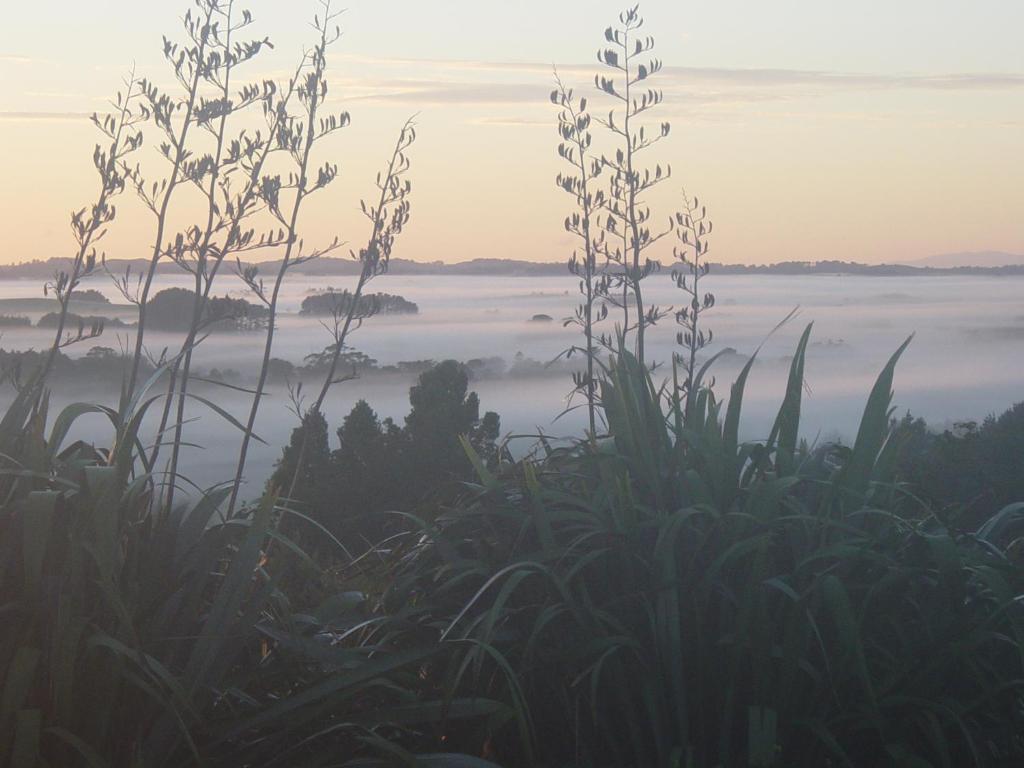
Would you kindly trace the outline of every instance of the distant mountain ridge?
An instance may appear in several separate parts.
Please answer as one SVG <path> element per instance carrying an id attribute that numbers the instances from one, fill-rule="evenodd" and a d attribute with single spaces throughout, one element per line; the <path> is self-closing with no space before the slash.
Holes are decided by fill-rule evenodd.
<path id="1" fill-rule="evenodd" d="M 909 266 L 919 266 L 941 268 L 976 267 L 1000 267 L 1020 265 L 1024 264 L 1024 254 L 1015 254 L 999 251 L 980 251 L 976 252 L 966 252 L 939 254 L 908 262 Z"/>
<path id="2" fill-rule="evenodd" d="M 1024 275 L 1024 256 L 994 252 L 935 255 L 914 263 L 868 264 L 830 260 L 811 262 L 790 261 L 768 265 L 712 264 L 712 272 L 720 274 L 810 275 L 913 276 L 966 275 Z M 479 258 L 460 262 L 420 262 L 403 259 L 391 259 L 389 273 L 397 275 L 464 275 L 520 277 L 562 276 L 567 274 L 566 262 L 535 262 L 522 260 Z M 65 258 L 55 258 L 0 266 L 0 279 L 24 279 L 45 280 L 51 278 L 57 270 L 69 270 L 72 260 Z M 347 276 L 359 274 L 359 262 L 346 258 L 321 258 L 292 267 L 296 274 L 323 276 Z M 114 275 L 123 275 L 129 267 L 133 275 L 144 274 L 149 262 L 142 259 L 112 259 L 107 262 L 107 269 Z M 281 261 L 268 261 L 257 264 L 263 276 L 274 274 Z M 158 274 L 183 274 L 178 266 L 169 261 L 159 265 Z M 968 264 L 972 259 L 991 263 Z M 663 270 L 670 270 L 673 265 L 662 265 Z M 104 274 L 98 269 L 93 279 Z"/>

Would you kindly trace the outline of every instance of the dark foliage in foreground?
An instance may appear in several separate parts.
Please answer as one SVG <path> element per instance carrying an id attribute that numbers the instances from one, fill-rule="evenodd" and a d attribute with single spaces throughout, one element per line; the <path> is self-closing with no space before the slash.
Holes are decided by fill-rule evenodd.
<path id="1" fill-rule="evenodd" d="M 366 401 L 359 401 L 337 429 L 338 449 L 331 450 L 326 420 L 317 410 L 306 413 L 302 426 L 296 428 L 267 487 L 285 495 L 294 487 L 289 501 L 302 510 L 355 550 L 362 551 L 394 532 L 408 527 L 393 511 L 407 511 L 456 495 L 461 482 L 473 479 L 475 472 L 460 440 L 464 436 L 486 463 L 497 459 L 500 418 L 491 411 L 481 417 L 476 393 L 470 392 L 467 368 L 449 359 L 424 371 L 410 391 L 410 411 L 402 428 L 389 418 L 381 420 Z M 307 447 L 301 469 L 295 466 L 303 442 Z"/>
<path id="2" fill-rule="evenodd" d="M 740 444 L 736 437 L 747 367 L 725 407 L 703 389 L 689 411 L 674 397 L 666 414 L 648 374 L 625 352 L 603 385 L 602 400 L 611 435 L 593 449 L 587 443 L 493 473 L 482 470 L 480 488 L 465 502 L 428 525 L 399 555 L 384 602 L 387 615 L 407 617 L 422 628 L 435 627 L 450 653 L 449 676 L 460 691 L 504 700 L 519 712 L 529 740 L 506 733 L 504 760 L 519 764 L 621 766 L 1017 765 L 1024 757 L 1022 734 L 1024 610 L 1018 599 L 1024 587 L 1024 569 L 1008 553 L 1024 530 L 1024 507 L 1011 505 L 970 531 L 951 528 L 892 481 L 898 442 L 891 439 L 888 413 L 895 356 L 873 389 L 853 448 L 830 446 L 808 454 L 796 447 L 806 335 L 797 354 L 784 403 L 768 444 Z"/>
<path id="3" fill-rule="evenodd" d="M 15 768 L 40 765 L 80 766 L 291 765 L 334 765 L 376 755 L 411 765 L 412 757 L 400 744 L 425 752 L 440 742 L 446 707 L 418 682 L 423 668 L 440 652 L 438 646 L 408 646 L 389 637 L 355 629 L 341 643 L 306 638 L 305 629 L 318 620 L 333 628 L 360 615 L 362 600 L 340 592 L 309 617 L 293 614 L 278 581 L 281 561 L 296 561 L 311 580 L 320 569 L 279 531 L 277 521 L 288 512 L 270 496 L 228 518 L 220 511 L 229 488 L 210 489 L 191 505 L 171 509 L 153 504 L 154 485 L 139 451 L 138 427 L 153 400 L 140 393 L 124 420 L 112 409 L 78 403 L 57 414 L 48 432 L 46 399 L 33 408 L 35 389 L 26 386 L 0 422 L 0 451 L 2 455 L 0 526 L 0 766 Z M 92 413 L 108 419 L 113 433 L 109 451 L 66 440 L 75 420 Z M 432 765 L 460 765 L 436 757 Z M 325 742 L 314 738 L 319 731 L 331 735 Z"/>
<path id="4" fill-rule="evenodd" d="M 1000 415 L 987 417 L 982 423 L 964 422 L 941 432 L 931 432 L 923 419 L 906 416 L 898 424 L 898 436 L 903 443 L 898 471 L 900 476 L 934 509 L 956 527 L 971 527 L 1006 505 L 1024 499 L 1024 403 L 1018 403 Z"/>
<path id="5" fill-rule="evenodd" d="M 951 528 L 891 479 L 899 457 L 888 414 L 894 358 L 872 391 L 855 445 L 806 453 L 797 447 L 805 335 L 772 436 L 766 444 L 741 444 L 736 437 L 748 365 L 724 405 L 702 387 L 692 406 L 661 390 L 627 352 L 612 364 L 600 394 L 608 435 L 522 462 L 491 465 L 468 448 L 479 482 L 451 507 L 408 522 L 411 533 L 351 563 L 336 550 L 332 579 L 287 535 L 296 514 L 270 497 L 227 518 L 217 511 L 226 491 L 210 490 L 188 508 L 151 507 L 152 485 L 135 437 L 149 400 L 141 393 L 126 418 L 98 406 L 71 406 L 44 433 L 45 399 L 37 411 L 26 388 L 0 425 L 4 463 L 0 601 L 5 617 L 0 649 L 5 685 L 2 721 L 7 765 L 31 765 L 35 753 L 62 765 L 213 765 L 334 765 L 372 754 L 411 766 L 413 753 L 443 748 L 484 755 L 504 765 L 653 766 L 1016 765 L 1024 754 L 1020 733 L 1024 570 L 1013 559 L 1024 515 L 1012 505 L 970 531 Z M 438 413 L 471 416 L 442 377 L 419 388 L 407 431 L 429 435 Z M 85 413 L 106 415 L 115 433 L 109 452 L 65 440 L 68 428 Z M 371 446 L 376 422 L 368 406 L 358 406 L 342 428 L 343 451 Z M 296 572 L 328 586 L 326 599 L 297 614 L 285 589 Z"/>

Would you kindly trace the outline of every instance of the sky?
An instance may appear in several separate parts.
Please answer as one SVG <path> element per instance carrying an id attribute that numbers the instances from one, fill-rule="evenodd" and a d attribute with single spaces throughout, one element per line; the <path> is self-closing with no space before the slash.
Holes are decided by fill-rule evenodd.
<path id="1" fill-rule="evenodd" d="M 846 2 L 815 0 L 649 0 L 640 6 L 665 68 L 650 84 L 665 90 L 665 103 L 650 119 L 673 123 L 670 137 L 648 152 L 651 164 L 672 165 L 672 178 L 649 197 L 654 223 L 667 222 L 684 188 L 705 202 L 715 223 L 710 258 L 731 263 L 834 259 L 874 262 L 908 261 L 939 253 L 989 250 L 1024 254 L 1024 3 L 1019 0 L 902 0 Z M 554 108 L 548 101 L 554 65 L 599 114 L 612 105 L 592 88 L 605 26 L 615 23 L 622 4 L 602 0 L 491 2 L 472 0 L 350 0 L 341 19 L 345 37 L 330 51 L 331 107 L 349 111 L 353 124 L 322 145 L 320 160 L 340 163 L 342 177 L 306 210 L 302 230 L 310 243 L 339 238 L 356 244 L 368 234 L 357 212 L 406 117 L 416 113 L 419 138 L 412 151 L 412 220 L 394 255 L 424 261 L 488 257 L 548 261 L 568 258 L 574 245 L 561 227 L 572 201 L 554 185 L 560 165 Z M 68 215 L 96 196 L 91 157 L 96 135 L 86 115 L 103 108 L 130 67 L 161 85 L 172 86 L 161 52 L 161 35 L 177 39 L 188 0 L 56 0 L 5 7 L 0 36 L 0 203 L 6 237 L 0 263 L 72 254 Z M 315 0 L 250 0 L 254 36 L 269 36 L 276 46 L 247 67 L 250 79 L 283 78 L 310 39 Z M 153 219 L 126 194 L 104 248 L 111 258 L 143 257 L 152 236 Z M 142 154 L 143 172 L 153 180 L 167 171 L 155 153 Z M 184 195 L 175 211 L 178 226 L 193 220 L 198 208 Z M 653 255 L 671 259 L 670 237 Z M 608 138 L 596 130 L 595 143 L 606 147 Z"/>

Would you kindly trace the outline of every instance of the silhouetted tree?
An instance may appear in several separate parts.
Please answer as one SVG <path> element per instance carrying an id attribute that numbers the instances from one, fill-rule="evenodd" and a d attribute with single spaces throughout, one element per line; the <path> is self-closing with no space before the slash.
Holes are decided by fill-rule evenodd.
<path id="1" fill-rule="evenodd" d="M 375 314 L 416 314 L 419 310 L 417 305 L 401 296 L 384 293 L 364 294 L 359 300 L 355 315 L 369 316 Z M 300 315 L 345 315 L 350 311 L 353 295 L 350 291 L 344 290 L 340 291 L 331 290 L 306 297 L 302 302 Z"/>
<path id="2" fill-rule="evenodd" d="M 365 400 L 358 401 L 337 431 L 338 449 L 329 451 L 326 421 L 317 409 L 308 411 L 301 426 L 295 429 L 267 488 L 279 490 L 295 485 L 289 500 L 353 549 L 378 543 L 402 524 L 399 517 L 381 513 L 411 509 L 427 499 L 442 500 L 457 493 L 460 482 L 474 479 L 474 470 L 459 439 L 464 435 L 485 463 L 497 461 L 501 418 L 492 411 L 479 416 L 479 397 L 469 390 L 468 372 L 463 364 L 449 359 L 423 372 L 410 390 L 411 409 L 402 428 L 389 419 L 381 420 Z"/>
<path id="3" fill-rule="evenodd" d="M 299 476 L 303 502 L 318 513 L 326 512 L 331 498 L 330 490 L 332 473 L 331 454 L 328 442 L 328 430 L 325 418 L 318 412 L 309 411 L 305 416 L 301 425 L 293 429 L 289 445 L 284 448 L 283 454 L 268 484 L 268 489 L 279 493 L 290 484 L 294 474 Z M 301 447 L 304 443 L 307 447 L 302 456 L 302 466 L 297 466 Z"/>
<path id="4" fill-rule="evenodd" d="M 474 447 L 488 465 L 494 465 L 499 458 L 500 418 L 496 412 L 488 411 L 484 415 L 479 424 L 471 435 L 471 441 Z"/>
<path id="5" fill-rule="evenodd" d="M 401 431 L 389 418 L 382 422 L 365 400 L 360 400 L 344 420 L 337 432 L 339 447 L 332 456 L 335 485 L 342 518 L 338 535 L 358 535 L 367 543 L 375 543 L 384 538 L 390 524 L 398 521 L 381 513 L 396 508 L 400 498 L 400 483 L 396 483 L 396 453 L 400 449 Z"/>
<path id="6" fill-rule="evenodd" d="M 203 303 L 202 314 L 195 326 L 198 331 L 257 329 L 266 321 L 267 311 L 265 307 L 253 304 L 245 300 L 225 297 L 207 297 Z M 151 328 L 166 331 L 191 331 L 193 327 L 192 313 L 195 296 L 193 292 L 182 288 L 173 287 L 158 291 L 148 302 L 148 320 Z"/>
<path id="7" fill-rule="evenodd" d="M 365 400 L 360 400 L 344 420 L 342 425 L 337 431 L 340 446 L 337 455 L 351 463 L 354 469 L 364 472 L 370 470 L 383 445 L 382 425 L 376 413 Z"/>
<path id="8" fill-rule="evenodd" d="M 84 289 L 80 290 L 75 290 L 71 292 L 71 301 L 81 301 L 106 304 L 110 303 L 109 299 L 99 291 L 95 289 Z"/>
<path id="9" fill-rule="evenodd" d="M 292 437 L 266 486 L 269 493 L 283 495 L 295 476 L 300 477 L 298 485 L 301 490 L 301 498 L 291 500 L 300 511 L 331 530 L 338 508 L 335 501 L 336 482 L 328 438 L 327 421 L 321 413 L 311 410 L 304 417 L 301 425 L 292 430 Z M 324 543 L 323 537 L 307 536 L 311 531 L 307 525 L 286 516 L 283 525 L 287 535 L 300 541 L 308 548 L 314 550 Z"/>
<path id="10" fill-rule="evenodd" d="M 338 176 L 338 165 L 329 162 L 316 169 L 312 161 L 314 145 L 348 125 L 351 119 L 347 112 L 326 113 L 324 103 L 328 93 L 327 51 L 341 36 L 341 31 L 335 22 L 340 13 L 331 10 L 331 0 L 322 0 L 323 15 L 315 16 L 314 27 L 319 34 L 319 41 L 305 55 L 302 63 L 290 82 L 287 95 L 295 94 L 300 107 L 295 111 L 287 98 L 282 98 L 269 105 L 266 113 L 276 115 L 275 136 L 278 147 L 292 161 L 288 176 L 278 174 L 261 177 L 257 196 L 281 228 L 284 253 L 273 282 L 269 287 L 264 284 L 255 266 L 244 267 L 238 261 L 238 274 L 254 294 L 267 308 L 267 329 L 260 369 L 239 451 L 235 477 L 228 505 L 229 513 L 235 509 L 241 480 L 244 475 L 249 447 L 264 393 L 277 327 L 278 302 L 285 277 L 291 268 L 331 252 L 341 246 L 337 237 L 325 246 L 304 252 L 304 239 L 300 237 L 300 218 L 306 199 L 332 184 Z M 293 485 L 284 487 L 294 491 Z"/>
<path id="11" fill-rule="evenodd" d="M 417 384 L 410 389 L 410 402 L 412 409 L 406 418 L 405 435 L 407 443 L 407 469 L 424 478 L 433 478 L 435 482 L 445 479 L 467 478 L 472 476 L 472 467 L 458 438 L 465 434 L 478 452 L 490 450 L 482 433 L 479 412 L 479 399 L 475 392 L 468 392 L 468 375 L 465 366 L 455 360 L 447 360 L 422 374 Z M 495 413 L 488 423 L 488 430 L 494 433 L 491 446 L 496 438 Z"/>

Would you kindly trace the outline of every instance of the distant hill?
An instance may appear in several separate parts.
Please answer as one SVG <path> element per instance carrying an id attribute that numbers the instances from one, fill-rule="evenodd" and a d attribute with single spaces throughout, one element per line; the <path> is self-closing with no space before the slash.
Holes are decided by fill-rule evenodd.
<path id="1" fill-rule="evenodd" d="M 455 263 L 433 262 L 420 262 L 403 259 L 391 259 L 389 272 L 402 275 L 434 274 L 529 276 L 562 275 L 567 271 L 565 262 L 537 262 L 501 259 L 480 258 Z M 69 258 L 54 258 L 0 266 L 0 279 L 28 279 L 43 280 L 51 278 L 59 270 L 69 270 L 73 264 Z M 327 276 L 359 275 L 360 263 L 354 259 L 325 257 L 293 266 L 293 274 Z M 145 273 L 149 263 L 142 259 L 109 259 L 106 263 L 107 270 L 114 275 L 123 275 L 129 267 L 133 276 Z M 258 263 L 261 276 L 274 275 L 280 264 L 279 260 Z M 174 262 L 165 261 L 158 267 L 158 274 L 184 274 Z M 107 279 L 104 270 L 98 269 L 86 280 Z"/>
<path id="2" fill-rule="evenodd" d="M 871 264 L 825 260 L 813 262 L 782 262 L 770 265 L 712 264 L 712 271 L 719 274 L 816 275 L 905 276 L 972 275 L 1024 275 L 1024 256 L 986 252 L 974 254 L 952 254 L 930 257 L 915 263 Z M 479 258 L 460 262 L 419 262 L 402 259 L 391 259 L 389 273 L 396 275 L 471 275 L 517 277 L 565 276 L 568 272 L 566 262 L 539 262 L 520 260 Z M 0 265 L 0 279 L 21 279 L 44 280 L 51 278 L 58 269 L 69 269 L 69 259 L 52 259 L 11 265 Z M 359 262 L 349 258 L 322 258 L 300 264 L 293 268 L 295 274 L 322 276 L 353 276 L 359 273 Z M 128 260 L 108 260 L 107 267 L 112 274 L 122 275 L 129 266 L 133 275 L 144 274 L 147 264 L 143 259 Z M 266 277 L 275 274 L 280 261 L 258 263 L 261 276 Z M 159 274 L 184 274 L 173 262 L 160 264 Z M 90 280 L 106 279 L 102 271 L 98 269 Z M 662 269 L 667 272 L 673 267 L 662 264 Z"/>
<path id="3" fill-rule="evenodd" d="M 403 259 L 391 259 L 389 272 L 398 275 L 435 274 L 526 276 L 562 275 L 567 273 L 566 262 L 536 262 L 521 260 L 480 258 L 455 263 L 433 262 L 420 262 Z M 59 270 L 70 270 L 72 263 L 68 258 L 54 258 L 0 266 L 0 279 L 24 279 L 45 280 L 51 278 Z M 293 268 L 293 274 L 325 276 L 338 276 L 359 275 L 360 263 L 352 258 L 334 258 L 326 257 L 299 264 Z M 133 276 L 144 274 L 149 263 L 141 259 L 109 259 L 106 263 L 107 270 L 114 275 L 123 275 L 129 267 Z M 262 276 L 274 275 L 280 264 L 280 260 L 261 262 L 257 265 Z M 159 266 L 157 274 L 183 274 L 180 268 L 172 262 L 166 261 Z M 107 279 L 102 269 L 97 269 L 86 281 Z"/>
<path id="4" fill-rule="evenodd" d="M 912 266 L 918 266 L 940 268 L 975 267 L 1002 267 L 1014 265 L 1024 265 L 1024 254 L 1014 254 L 997 251 L 982 251 L 978 252 L 966 252 L 939 254 L 906 263 Z"/>

